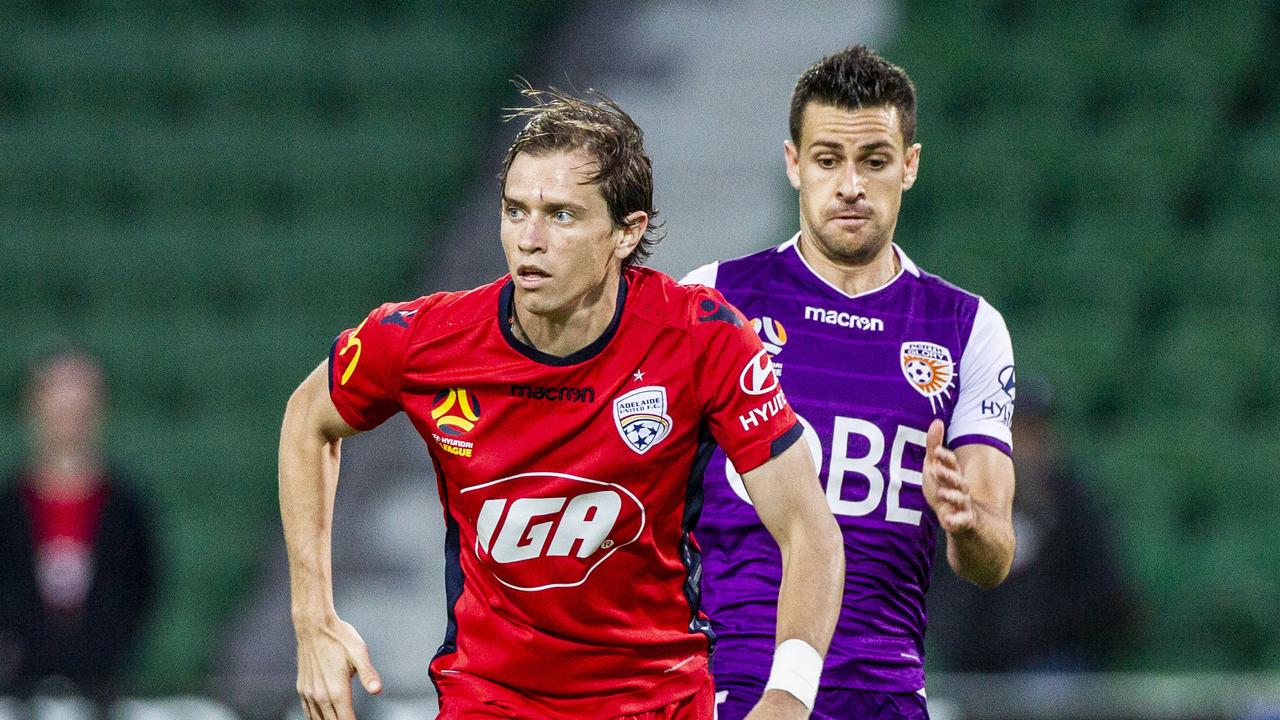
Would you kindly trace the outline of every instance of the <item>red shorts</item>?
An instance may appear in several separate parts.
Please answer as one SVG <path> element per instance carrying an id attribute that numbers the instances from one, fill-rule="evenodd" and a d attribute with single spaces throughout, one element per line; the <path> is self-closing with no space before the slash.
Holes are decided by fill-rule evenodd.
<path id="1" fill-rule="evenodd" d="M 441 705 L 437 720 L 488 720 L 498 718 L 506 720 L 564 720 L 564 714 L 550 714 L 541 702 L 536 705 L 527 701 L 519 694 L 509 692 L 500 697 L 481 699 L 451 694 L 441 696 Z M 640 713 L 609 717 L 590 718 L 592 720 L 714 720 L 714 684 L 709 678 L 706 683 L 694 694 L 662 707 Z"/>

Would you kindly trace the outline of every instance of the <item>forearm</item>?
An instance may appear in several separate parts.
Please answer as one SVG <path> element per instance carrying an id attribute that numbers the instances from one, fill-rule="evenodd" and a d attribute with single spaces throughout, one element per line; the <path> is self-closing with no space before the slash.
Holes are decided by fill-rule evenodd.
<path id="1" fill-rule="evenodd" d="M 1009 520 L 975 502 L 973 506 L 974 522 L 972 527 L 947 534 L 947 552 L 949 564 L 958 575 L 983 588 L 991 588 L 1000 584 L 1007 576 L 1012 564 L 1016 543 L 1013 527 Z"/>
<path id="2" fill-rule="evenodd" d="M 282 430 L 279 457 L 279 488 L 281 513 L 288 555 L 293 615 L 296 623 L 303 621 L 322 621 L 335 615 L 332 590 L 331 549 L 331 529 L 340 455 L 340 438 L 328 438 L 308 428 L 301 410 L 287 410 Z"/>
<path id="3" fill-rule="evenodd" d="M 783 561 L 783 573 L 778 605 L 777 643 L 793 638 L 803 640 L 825 656 L 838 618 L 841 602 L 845 565 L 842 541 L 837 524 L 829 513 L 823 513 L 822 521 L 816 525 L 803 525 L 779 542 Z"/>

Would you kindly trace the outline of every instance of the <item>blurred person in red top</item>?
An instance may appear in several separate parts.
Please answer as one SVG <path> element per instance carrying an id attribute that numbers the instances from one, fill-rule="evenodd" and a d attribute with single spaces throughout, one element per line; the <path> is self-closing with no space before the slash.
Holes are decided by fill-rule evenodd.
<path id="1" fill-rule="evenodd" d="M 120 476 L 106 465 L 102 450 L 102 429 L 106 399 L 105 371 L 99 361 L 81 348 L 63 345 L 43 354 L 32 366 L 23 389 L 30 441 L 29 459 L 18 472 L 0 484 L 0 624 L 0 693 L 25 694 L 73 689 L 104 701 L 113 694 L 122 662 L 138 636 L 153 590 L 152 555 L 146 513 Z"/>

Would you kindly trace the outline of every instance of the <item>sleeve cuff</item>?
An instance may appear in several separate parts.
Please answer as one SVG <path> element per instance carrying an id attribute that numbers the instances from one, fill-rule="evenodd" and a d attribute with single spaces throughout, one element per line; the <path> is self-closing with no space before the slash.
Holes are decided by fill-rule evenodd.
<path id="1" fill-rule="evenodd" d="M 977 444 L 986 445 L 994 448 L 1000 451 L 1006 455 L 1012 457 L 1012 450 L 1009 444 L 999 439 L 987 435 L 977 434 L 969 434 L 957 437 L 949 441 L 948 446 L 954 449 L 963 446 Z"/>

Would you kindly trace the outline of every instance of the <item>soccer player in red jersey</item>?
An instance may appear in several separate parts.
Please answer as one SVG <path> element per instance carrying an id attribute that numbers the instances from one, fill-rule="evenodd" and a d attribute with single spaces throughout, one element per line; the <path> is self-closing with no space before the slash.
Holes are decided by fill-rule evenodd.
<path id="1" fill-rule="evenodd" d="M 352 719 L 351 676 L 357 673 L 366 690 L 379 693 L 382 685 L 357 630 L 340 619 L 333 605 L 329 542 L 341 439 L 405 411 L 422 437 L 434 463 L 446 521 L 447 631 L 429 667 L 444 718 L 658 718 L 711 720 L 714 694 L 707 662 L 715 637 L 699 605 L 700 551 L 691 531 L 701 509 L 701 472 L 716 442 L 731 456 L 764 524 L 781 546 L 785 569 L 778 604 L 778 661 L 753 718 L 807 718 L 807 682 L 826 649 L 839 607 L 843 560 L 841 541 L 793 413 L 753 327 L 713 289 L 680 286 L 666 276 L 639 266 L 657 240 L 652 229 L 652 173 L 639 128 L 612 100 L 530 90 L 526 124 L 507 155 L 502 175 L 501 238 L 510 274 L 484 287 L 383 305 L 337 338 L 330 355 L 293 393 L 285 413 L 280 450 L 281 507 L 289 553 L 301 701 L 310 720 Z"/>

